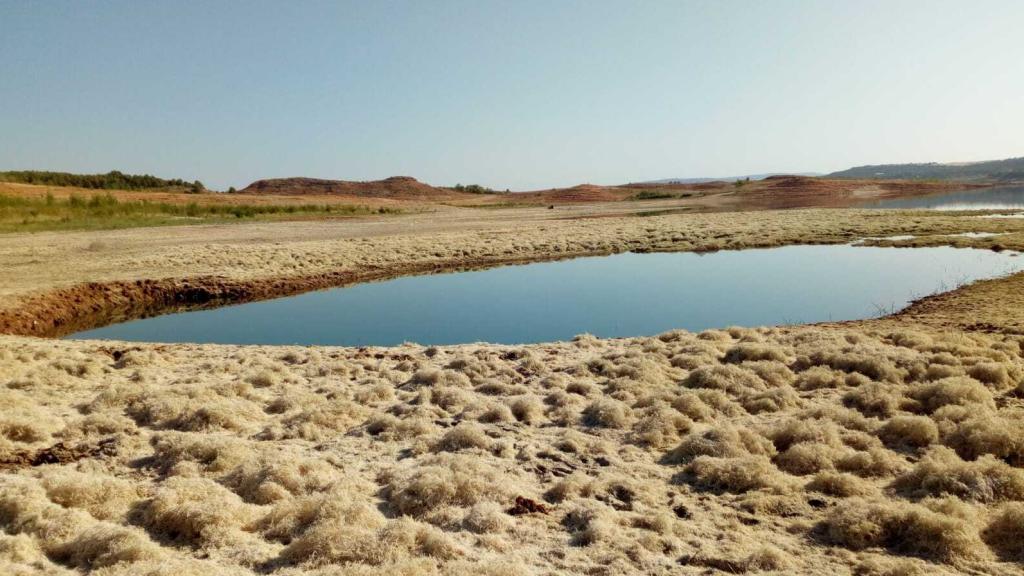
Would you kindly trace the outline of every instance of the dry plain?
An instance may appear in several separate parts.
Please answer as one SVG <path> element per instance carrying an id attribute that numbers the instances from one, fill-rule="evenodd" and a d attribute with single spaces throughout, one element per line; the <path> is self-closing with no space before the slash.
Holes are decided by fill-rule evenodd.
<path id="1" fill-rule="evenodd" d="M 2 235 L 0 241 L 0 397 L 0 574 L 662 574 L 757 573 L 900 575 L 921 574 L 1021 574 L 1024 551 L 1024 275 L 984 282 L 926 299 L 889 318 L 827 325 L 737 328 L 605 340 L 583 335 L 571 341 L 521 346 L 474 344 L 434 348 L 411 344 L 393 348 L 272 347 L 65 341 L 50 338 L 84 326 L 168 310 L 250 300 L 372 279 L 628 251 L 704 251 L 914 235 L 908 242 L 869 241 L 881 245 L 948 245 L 1003 250 L 1024 250 L 1024 221 L 951 213 L 822 209 L 671 214 L 687 201 L 669 201 L 489 209 L 449 207 L 385 217 Z M 954 236 L 966 232 L 1000 232 L 989 239 Z"/>

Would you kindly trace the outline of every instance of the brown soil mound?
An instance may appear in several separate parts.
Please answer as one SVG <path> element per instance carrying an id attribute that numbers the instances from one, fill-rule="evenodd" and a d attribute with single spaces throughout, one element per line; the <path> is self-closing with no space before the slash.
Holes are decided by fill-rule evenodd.
<path id="1" fill-rule="evenodd" d="M 243 194 L 288 195 L 338 195 L 380 198 L 410 198 L 429 199 L 453 197 L 462 195 L 449 189 L 434 187 L 407 176 L 394 176 L 382 180 L 370 181 L 348 181 L 295 177 L 259 180 L 251 184 L 239 192 Z"/>

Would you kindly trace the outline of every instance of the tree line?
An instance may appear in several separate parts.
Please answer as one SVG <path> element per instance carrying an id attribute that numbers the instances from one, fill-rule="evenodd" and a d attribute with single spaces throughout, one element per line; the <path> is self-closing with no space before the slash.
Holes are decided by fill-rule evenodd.
<path id="1" fill-rule="evenodd" d="M 30 184 L 76 187 L 88 189 L 113 190 L 137 190 L 179 187 L 187 188 L 191 192 L 203 192 L 206 188 L 200 181 L 188 182 L 181 179 L 164 179 L 147 174 L 139 175 L 125 174 L 119 171 L 113 171 L 103 174 L 76 174 L 60 172 L 40 171 L 7 171 L 0 173 L 0 181 Z"/>

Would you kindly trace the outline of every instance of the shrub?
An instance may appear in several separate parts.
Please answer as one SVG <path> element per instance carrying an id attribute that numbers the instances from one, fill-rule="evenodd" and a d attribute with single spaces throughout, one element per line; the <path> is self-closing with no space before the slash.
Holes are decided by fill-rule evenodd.
<path id="1" fill-rule="evenodd" d="M 925 447 L 936 441 L 939 435 L 937 426 L 933 420 L 924 416 L 896 416 L 887 421 L 878 432 L 878 437 L 889 446 Z"/>
<path id="2" fill-rule="evenodd" d="M 759 455 L 770 456 L 775 454 L 774 446 L 769 441 L 757 434 L 745 428 L 737 428 L 727 424 L 692 432 L 685 436 L 679 445 L 664 456 L 665 463 L 687 463 L 699 456 L 709 456 L 723 458 L 733 458 L 751 455 Z"/>
<path id="3" fill-rule="evenodd" d="M 844 406 L 856 409 L 866 416 L 889 417 L 896 413 L 899 407 L 899 398 L 891 390 L 891 385 L 871 382 L 846 393 L 843 397 Z"/>
<path id="4" fill-rule="evenodd" d="M 823 470 L 832 470 L 839 453 L 835 447 L 819 442 L 802 442 L 791 446 L 777 455 L 773 460 L 780 469 L 795 475 L 807 475 Z"/>
<path id="5" fill-rule="evenodd" d="M 175 477 L 167 480 L 157 489 L 152 499 L 143 507 L 142 522 L 150 530 L 169 540 L 199 545 L 224 545 L 232 540 L 232 535 L 252 519 L 251 512 L 238 496 L 216 483 L 206 479 Z"/>
<path id="6" fill-rule="evenodd" d="M 841 497 L 864 496 L 872 494 L 877 491 L 873 485 L 853 475 L 833 472 L 820 472 L 804 488 L 809 491 L 818 492 L 831 496 Z"/>
<path id="7" fill-rule="evenodd" d="M 1018 503 L 1012 503 L 1003 506 L 989 523 L 982 533 L 984 539 L 999 555 L 1003 560 L 1017 562 L 1024 562 L 1024 504 Z"/>
<path id="8" fill-rule="evenodd" d="M 780 488 L 783 484 L 780 473 L 765 456 L 748 456 L 732 458 L 720 458 L 709 456 L 699 456 L 686 467 L 685 472 L 693 484 L 701 488 L 714 491 L 740 493 L 763 488 Z"/>
<path id="9" fill-rule="evenodd" d="M 435 451 L 456 452 L 469 449 L 488 450 L 491 444 L 491 442 L 481 426 L 474 423 L 465 422 L 458 425 L 444 434 L 434 447 Z"/>
<path id="10" fill-rule="evenodd" d="M 632 411 L 628 406 L 621 402 L 610 398 L 601 398 L 590 403 L 584 410 L 582 415 L 584 424 L 590 426 L 608 428 L 623 428 L 627 426 L 632 418 Z"/>
<path id="11" fill-rule="evenodd" d="M 931 511 L 924 507 L 890 502 L 870 502 L 858 499 L 850 499 L 836 507 L 821 524 L 824 540 L 853 550 L 861 550 L 873 547 L 884 547 L 898 554 L 916 555 L 947 563 L 953 563 L 984 558 L 987 552 L 974 527 L 961 520 Z"/>
<path id="12" fill-rule="evenodd" d="M 728 364 L 724 365 L 703 366 L 690 373 L 683 383 L 686 387 L 719 390 L 736 396 L 764 391 L 766 388 L 764 382 L 754 373 L 737 365 Z"/>
<path id="13" fill-rule="evenodd" d="M 392 478 L 387 487 L 387 499 L 392 508 L 400 514 L 422 517 L 432 510 L 446 506 L 471 506 L 482 501 L 504 500 L 507 496 L 508 486 L 507 480 L 474 458 L 446 455 L 437 457 Z"/>
<path id="14" fill-rule="evenodd" d="M 986 411 L 995 409 L 995 403 L 992 395 L 986 387 L 971 378 L 955 377 L 940 380 L 936 382 L 920 385 L 911 390 L 908 396 L 919 402 L 922 409 L 927 413 L 932 413 L 945 406 L 952 405 L 968 405 L 973 406 L 975 410 Z"/>
<path id="15" fill-rule="evenodd" d="M 1015 465 L 1024 464 L 1024 424 L 1018 419 L 1009 419 L 987 414 L 983 414 L 968 418 L 957 425 L 958 426 L 945 437 L 944 443 L 953 448 L 963 458 L 973 460 L 987 453 L 1003 459 Z"/>
<path id="16" fill-rule="evenodd" d="M 894 487 L 915 497 L 951 495 L 979 502 L 990 502 L 1010 500 L 1024 500 L 1024 471 L 1012 467 L 990 456 L 984 456 L 973 462 L 964 462 L 949 447 L 937 446 L 931 450 L 910 470 L 896 479 Z"/>
<path id="17" fill-rule="evenodd" d="M 762 343 L 741 343 L 728 350 L 723 358 L 723 362 L 732 363 L 736 364 L 749 361 L 761 361 L 765 360 L 781 362 L 786 362 L 786 356 L 784 352 L 776 347 Z"/>

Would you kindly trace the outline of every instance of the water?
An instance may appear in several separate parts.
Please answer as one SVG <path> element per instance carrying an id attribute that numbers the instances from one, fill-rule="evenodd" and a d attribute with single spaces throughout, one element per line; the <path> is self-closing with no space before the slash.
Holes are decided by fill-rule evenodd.
<path id="1" fill-rule="evenodd" d="M 800 246 L 704 254 L 684 253 L 626 254 L 504 267 L 489 270 L 402 278 L 220 308 L 173 314 L 108 326 L 71 335 L 75 339 L 94 338 L 158 342 L 332 345 L 395 345 L 409 340 L 423 344 L 448 344 L 474 342 L 517 343 L 562 340 L 586 332 L 605 337 L 652 335 L 677 328 L 697 331 L 713 327 L 772 325 L 867 318 L 901 308 L 915 298 L 979 279 L 1007 274 L 1024 266 L 1024 260 L 1010 253 L 948 248 L 889 248 L 838 246 Z"/>
<path id="2" fill-rule="evenodd" d="M 925 209 L 954 211 L 961 210 L 1009 210 L 1024 209 L 1024 186 L 1008 186 L 1002 187 L 937 194 L 912 198 L 884 200 L 868 203 L 864 207 L 873 208 L 904 209 Z"/>

